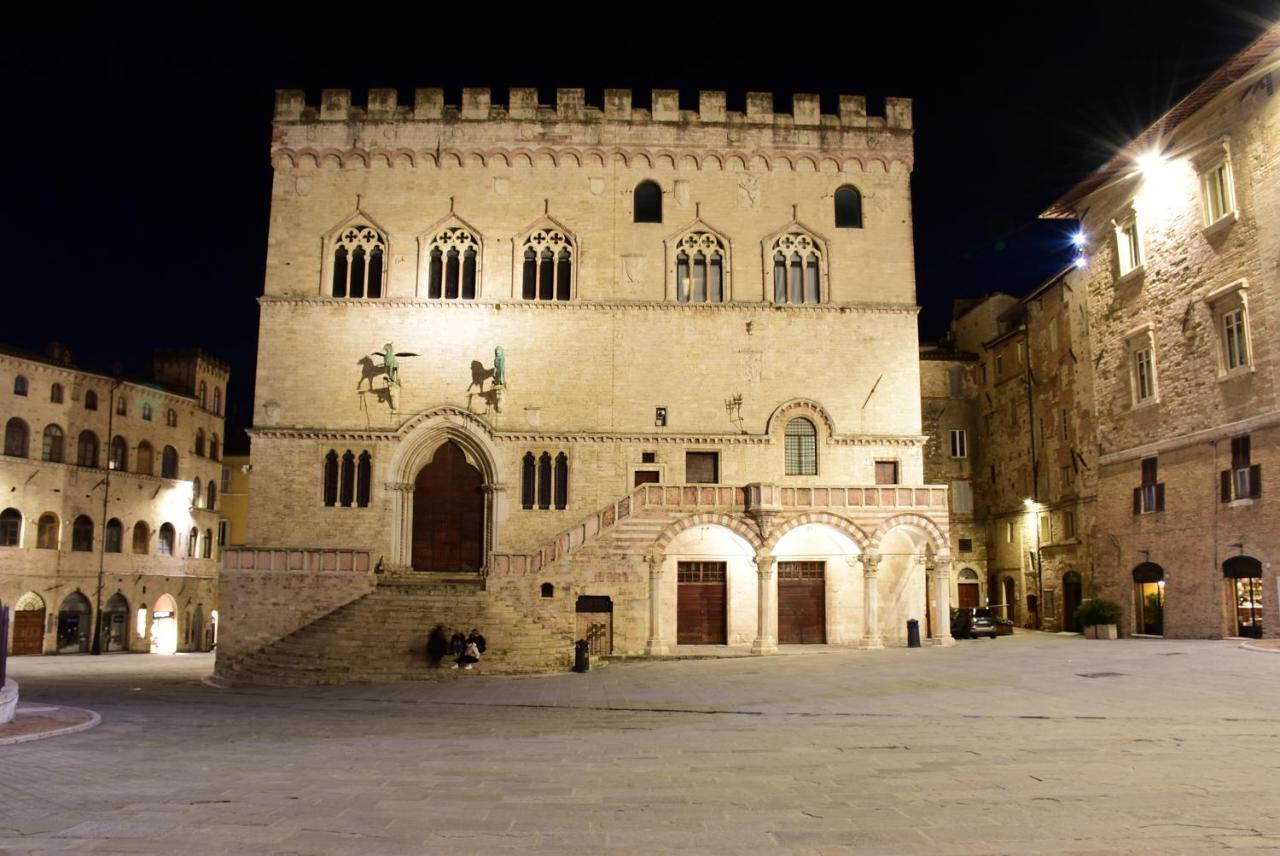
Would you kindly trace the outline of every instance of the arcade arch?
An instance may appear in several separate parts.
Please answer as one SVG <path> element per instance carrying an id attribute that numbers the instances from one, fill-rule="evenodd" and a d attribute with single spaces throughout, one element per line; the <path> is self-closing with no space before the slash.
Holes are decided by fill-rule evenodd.
<path id="1" fill-rule="evenodd" d="M 152 654 L 176 654 L 178 645 L 178 627 L 177 606 L 173 597 L 166 593 L 157 599 L 152 612 L 149 648 Z"/>

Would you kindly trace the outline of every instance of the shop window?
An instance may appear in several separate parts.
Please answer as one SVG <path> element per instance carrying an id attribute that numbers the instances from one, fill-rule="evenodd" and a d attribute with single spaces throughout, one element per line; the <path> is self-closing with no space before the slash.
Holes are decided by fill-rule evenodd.
<path id="1" fill-rule="evenodd" d="M 1252 556 L 1239 555 L 1226 560 L 1222 565 L 1228 593 L 1235 615 L 1235 634 L 1242 637 L 1262 638 L 1263 633 L 1263 569 L 1260 561 Z"/>

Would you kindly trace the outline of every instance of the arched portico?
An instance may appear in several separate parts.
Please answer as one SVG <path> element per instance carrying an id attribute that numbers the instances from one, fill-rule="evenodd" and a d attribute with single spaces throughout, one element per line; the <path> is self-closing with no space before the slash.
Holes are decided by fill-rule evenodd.
<path id="1" fill-rule="evenodd" d="M 875 592 L 881 605 L 877 622 L 869 615 L 869 625 L 878 627 L 883 638 L 905 645 L 907 635 L 906 621 L 914 619 L 920 622 L 922 634 L 926 631 L 941 645 L 955 644 L 950 635 L 951 565 L 948 536 L 934 521 L 920 514 L 899 514 L 884 520 L 872 535 L 870 547 L 878 557 Z"/>
<path id="2" fill-rule="evenodd" d="M 779 644 L 856 644 L 862 639 L 864 602 L 860 556 L 865 552 L 856 538 L 866 539 L 855 525 L 834 515 L 804 515 L 796 521 L 809 517 L 831 518 L 820 522 L 801 522 L 781 527 L 769 550 L 776 562 L 777 590 L 777 640 Z"/>
<path id="3" fill-rule="evenodd" d="M 668 650 L 671 644 L 743 644 L 755 642 L 758 630 L 758 590 L 755 563 L 758 545 L 744 536 L 749 532 L 745 527 L 733 526 L 730 518 L 719 522 L 703 522 L 681 526 L 669 539 L 666 532 L 659 539 L 663 547 L 651 558 L 651 620 L 649 649 L 652 653 Z"/>
<path id="4" fill-rule="evenodd" d="M 476 416 L 454 408 L 438 408 L 407 422 L 391 463 L 387 487 L 392 500 L 391 542 L 388 546 L 388 570 L 486 570 L 490 556 L 498 543 L 498 525 L 506 518 L 505 491 L 498 478 L 497 463 L 499 457 L 488 425 Z M 446 495 L 451 485 L 462 492 L 479 492 L 476 507 L 466 510 L 459 520 L 439 519 L 423 527 L 422 515 L 432 514 L 432 509 L 447 507 L 452 497 Z M 440 496 L 414 498 L 419 489 L 435 491 Z M 426 530 L 440 534 L 429 549 L 426 540 L 433 537 Z M 415 556 L 415 516 L 419 516 L 416 552 Z M 430 566 L 443 560 L 441 568 Z M 457 552 L 458 561 L 449 559 Z"/>

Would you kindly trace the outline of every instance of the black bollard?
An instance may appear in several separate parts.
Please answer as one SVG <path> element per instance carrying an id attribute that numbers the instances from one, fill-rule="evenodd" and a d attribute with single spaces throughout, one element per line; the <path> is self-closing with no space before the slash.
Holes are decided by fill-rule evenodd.
<path id="1" fill-rule="evenodd" d="M 585 640 L 578 640 L 575 644 L 575 653 L 573 671 L 580 673 L 584 673 L 590 670 L 589 652 L 590 648 L 589 643 Z"/>
<path id="2" fill-rule="evenodd" d="M 915 619 L 909 619 L 907 623 L 908 639 L 908 648 L 921 648 L 921 640 L 919 628 L 919 621 Z"/>

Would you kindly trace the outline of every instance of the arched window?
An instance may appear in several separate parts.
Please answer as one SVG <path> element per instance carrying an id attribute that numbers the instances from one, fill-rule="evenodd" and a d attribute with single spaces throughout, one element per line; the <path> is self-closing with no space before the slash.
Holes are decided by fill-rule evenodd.
<path id="1" fill-rule="evenodd" d="M 525 300 L 558 301 L 569 301 L 572 295 L 574 246 L 571 239 L 564 231 L 549 226 L 534 230 L 524 242 L 522 253 L 522 295 Z"/>
<path id="2" fill-rule="evenodd" d="M 154 454 L 152 446 L 146 441 L 142 441 L 137 450 L 135 462 L 135 468 L 136 472 L 146 475 L 152 475 L 154 471 Z"/>
<path id="3" fill-rule="evenodd" d="M 213 412 L 217 415 L 222 415 L 223 406 L 222 397 L 222 391 L 220 387 L 214 387 L 213 392 Z"/>
<path id="4" fill-rule="evenodd" d="M 211 434 L 209 442 L 209 459 L 216 461 L 220 459 L 220 442 L 217 434 Z"/>
<path id="5" fill-rule="evenodd" d="M 205 507 L 210 510 L 216 510 L 217 500 L 217 484 L 212 480 L 207 484 L 206 495 L 206 503 Z"/>
<path id="6" fill-rule="evenodd" d="M 86 410 L 96 411 L 98 407 L 98 398 L 96 392 L 92 390 L 87 390 L 84 395 L 84 406 Z"/>
<path id="7" fill-rule="evenodd" d="M 145 421 L 152 421 L 153 415 L 153 405 L 149 402 L 143 402 L 141 409 L 141 418 Z"/>
<path id="8" fill-rule="evenodd" d="M 365 450 L 359 457 L 357 467 L 356 502 L 357 507 L 368 507 L 370 502 L 371 482 L 371 455 Z"/>
<path id="9" fill-rule="evenodd" d="M 540 509 L 550 509 L 552 500 L 552 463 L 550 453 L 543 452 L 538 461 L 538 504 Z"/>
<path id="10" fill-rule="evenodd" d="M 854 187 L 847 185 L 839 188 L 835 191 L 834 198 L 835 224 L 836 228 L 862 228 L 862 199 L 859 191 Z"/>
<path id="11" fill-rule="evenodd" d="M 817 475 L 817 433 L 814 424 L 806 418 L 798 417 L 787 422 L 785 429 L 785 475 Z"/>
<path id="12" fill-rule="evenodd" d="M 14 508 L 6 508 L 0 515 L 0 547 L 16 547 L 20 545 L 22 525 L 22 514 Z"/>
<path id="13" fill-rule="evenodd" d="M 726 275 L 729 268 L 726 242 L 718 236 L 706 230 L 691 230 L 676 241 L 674 247 L 675 277 L 675 296 L 677 301 L 683 303 L 723 303 L 726 298 Z"/>
<path id="14" fill-rule="evenodd" d="M 52 462 L 64 462 L 64 435 L 62 430 L 58 425 L 50 424 L 44 430 L 42 444 L 42 460 Z"/>
<path id="15" fill-rule="evenodd" d="M 192 527 L 189 532 L 186 552 L 187 558 L 194 558 L 198 547 L 199 531 L 196 527 Z"/>
<path id="16" fill-rule="evenodd" d="M 194 453 L 198 456 L 204 456 L 205 452 L 205 435 L 202 429 L 198 429 L 195 436 L 194 447 Z"/>
<path id="17" fill-rule="evenodd" d="M 173 525 L 166 522 L 159 527 L 158 538 L 158 555 L 163 556 L 174 556 L 175 548 L 176 533 Z"/>
<path id="18" fill-rule="evenodd" d="M 166 417 L 166 425 L 169 427 L 176 427 L 178 423 L 177 414 L 174 409 L 171 408 L 167 410 Z"/>
<path id="19" fill-rule="evenodd" d="M 132 541 L 132 552 L 135 554 L 146 555 L 149 551 L 149 527 L 144 521 L 138 521 L 133 528 Z"/>
<path id="20" fill-rule="evenodd" d="M 56 515 L 48 512 L 40 516 L 37 526 L 37 549 L 57 550 L 59 539 L 59 521 Z"/>
<path id="21" fill-rule="evenodd" d="M 567 505 L 567 491 L 568 471 L 567 456 L 562 452 L 557 455 L 554 465 L 554 500 L 555 508 L 561 510 L 565 509 Z"/>
<path id="22" fill-rule="evenodd" d="M 191 505 L 194 507 L 200 507 L 202 496 L 202 483 L 200 478 L 196 477 L 192 483 L 192 488 Z"/>
<path id="23" fill-rule="evenodd" d="M 455 299 L 472 300 L 477 297 L 477 284 L 479 280 L 480 244 L 473 232 L 461 226 L 454 225 L 439 230 L 423 245 L 426 256 L 427 297 L 433 299 Z"/>
<path id="24" fill-rule="evenodd" d="M 25 458 L 29 456 L 29 430 L 27 425 L 21 418 L 13 417 L 8 420 L 5 427 L 4 454 L 8 456 Z"/>
<path id="25" fill-rule="evenodd" d="M 53 403 L 63 403 L 64 397 L 64 389 L 61 383 L 52 383 L 50 390 L 50 401 Z"/>
<path id="26" fill-rule="evenodd" d="M 550 598 L 554 596 L 554 584 L 547 582 L 541 585 L 540 589 L 541 597 L 546 598 Z"/>
<path id="27" fill-rule="evenodd" d="M 354 491 L 355 457 L 351 450 L 346 450 L 341 459 L 341 479 L 339 500 L 342 507 L 351 507 L 353 503 Z"/>
<path id="28" fill-rule="evenodd" d="M 17 375 L 14 380 L 13 393 L 19 396 L 27 396 L 29 387 L 27 378 L 22 375 Z"/>
<path id="29" fill-rule="evenodd" d="M 378 298 L 382 296 L 386 250 L 386 242 L 384 236 L 371 226 L 358 222 L 341 230 L 333 240 L 331 295 L 336 298 Z"/>
<path id="30" fill-rule="evenodd" d="M 74 519 L 72 531 L 72 551 L 79 552 L 91 552 L 93 548 L 93 541 L 94 525 L 91 519 L 86 515 L 79 515 Z"/>
<path id="31" fill-rule="evenodd" d="M 523 509 L 532 509 L 535 503 L 536 487 L 536 460 L 532 452 L 528 452 L 522 459 L 521 482 L 521 501 Z"/>
<path id="32" fill-rule="evenodd" d="M 165 478 L 175 479 L 178 478 L 179 466 L 179 458 L 176 449 L 170 445 L 166 445 L 162 451 L 161 476 Z"/>
<path id="33" fill-rule="evenodd" d="M 323 498 L 325 506 L 332 507 L 337 504 L 338 488 L 338 456 L 335 450 L 330 450 L 325 457 L 323 469 Z"/>
<path id="34" fill-rule="evenodd" d="M 127 416 L 128 408 L 127 399 L 122 395 L 115 400 L 115 414 L 121 416 Z"/>
<path id="35" fill-rule="evenodd" d="M 99 443 L 95 433 L 89 430 L 85 430 L 79 435 L 77 453 L 77 466 L 94 468 L 98 467 Z"/>
<path id="36" fill-rule="evenodd" d="M 662 191 L 659 185 L 651 180 L 645 180 L 636 186 L 633 196 L 633 223 L 662 223 Z"/>
<path id="37" fill-rule="evenodd" d="M 127 441 L 121 436 L 117 435 L 112 440 L 110 448 L 109 468 L 119 471 L 127 471 L 128 459 L 128 448 Z"/>
<path id="38" fill-rule="evenodd" d="M 824 254 L 823 246 L 811 236 L 800 232 L 789 232 L 776 239 L 771 246 L 774 302 L 778 304 L 817 304 L 822 303 Z"/>
<path id="39" fill-rule="evenodd" d="M 198 392 L 197 396 L 199 405 L 202 410 L 207 410 L 207 386 L 205 381 L 200 381 L 198 388 Z"/>
<path id="40" fill-rule="evenodd" d="M 120 520 L 113 518 L 108 521 L 105 530 L 105 541 L 104 548 L 105 552 L 114 553 L 122 553 L 122 545 L 123 527 Z"/>
<path id="41" fill-rule="evenodd" d="M 203 535 L 200 554 L 201 558 L 207 559 L 211 558 L 212 550 L 212 530 L 206 529 Z"/>

